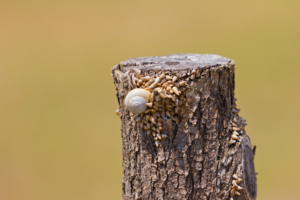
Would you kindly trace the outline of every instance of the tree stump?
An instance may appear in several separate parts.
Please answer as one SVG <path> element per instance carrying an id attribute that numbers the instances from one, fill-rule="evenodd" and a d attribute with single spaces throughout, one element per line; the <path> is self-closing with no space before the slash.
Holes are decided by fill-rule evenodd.
<path id="1" fill-rule="evenodd" d="M 134 58 L 120 63 L 112 68 L 112 74 L 119 106 L 119 116 L 122 122 L 121 132 L 123 148 L 123 200 L 140 199 L 175 199 L 182 200 L 187 199 L 252 200 L 256 199 L 257 188 L 256 183 L 256 175 L 254 167 L 254 151 L 249 138 L 245 132 L 245 120 L 238 115 L 239 111 L 236 107 L 234 95 L 234 71 L 235 61 L 217 55 L 181 54 L 174 54 L 165 56 Z M 184 86 L 180 87 L 180 111 L 167 116 L 165 112 L 158 112 L 157 116 L 161 117 L 163 126 L 162 134 L 166 134 L 168 138 L 159 140 L 156 146 L 157 135 L 152 136 L 148 130 L 144 130 L 142 118 L 146 118 L 144 114 L 133 114 L 125 107 L 124 100 L 127 94 L 137 86 L 136 80 L 149 76 L 154 78 L 162 75 L 177 76 L 178 81 L 185 82 Z M 169 104 L 176 104 L 170 100 Z"/>

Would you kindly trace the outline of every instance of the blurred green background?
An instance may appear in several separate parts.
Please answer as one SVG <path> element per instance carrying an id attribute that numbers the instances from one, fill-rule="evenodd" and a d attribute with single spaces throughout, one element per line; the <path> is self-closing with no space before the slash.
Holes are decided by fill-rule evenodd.
<path id="1" fill-rule="evenodd" d="M 175 53 L 210 53 L 217 54 L 236 60 L 236 88 L 235 93 L 241 116 L 247 119 L 248 123 L 246 130 L 252 141 L 257 147 L 255 162 L 258 180 L 258 199 L 269 200 L 300 199 L 298 188 L 300 184 L 299 159 L 300 147 L 299 143 L 300 79 L 300 1 L 287 0 L 283 1 L 263 0 L 243 1 L 239 0 L 227 1 L 178 1 L 174 0 L 154 1 L 112 1 L 80 0 L 71 1 L 3 0 L 0 4 L 0 200 L 82 200 L 121 199 L 122 161 L 122 147 L 120 131 L 120 119 L 114 114 L 118 106 L 110 68 L 124 60 L 134 57 L 160 55 Z"/>

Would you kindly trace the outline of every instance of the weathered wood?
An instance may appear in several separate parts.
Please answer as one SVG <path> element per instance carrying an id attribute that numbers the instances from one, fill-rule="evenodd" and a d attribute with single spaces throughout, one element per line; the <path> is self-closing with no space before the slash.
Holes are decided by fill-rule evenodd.
<path id="1" fill-rule="evenodd" d="M 119 115 L 122 122 L 123 162 L 123 200 L 140 199 L 217 199 L 252 200 L 256 199 L 256 176 L 254 166 L 252 147 L 249 137 L 245 134 L 244 125 L 236 107 L 234 96 L 234 61 L 217 55 L 177 54 L 168 56 L 136 58 L 125 61 L 112 68 L 112 74 L 117 93 L 116 93 L 119 104 Z M 142 130 L 136 120 L 139 115 L 130 113 L 123 103 L 128 92 L 135 88 L 132 80 L 132 68 L 140 69 L 142 75 L 158 76 L 158 74 L 165 73 L 177 77 L 181 80 L 186 80 L 187 84 L 181 89 L 184 102 L 177 116 L 179 120 L 176 124 L 165 116 L 163 124 L 163 132 L 169 135 L 169 139 L 162 140 L 159 147 L 155 146 L 153 137 L 146 135 L 146 131 Z M 230 197 L 234 174 L 243 180 L 237 184 L 244 190 L 234 189 L 241 194 Z M 232 139 L 234 123 L 234 118 L 238 119 L 239 139 Z M 199 70 L 200 76 L 191 79 L 191 73 L 193 69 Z"/>

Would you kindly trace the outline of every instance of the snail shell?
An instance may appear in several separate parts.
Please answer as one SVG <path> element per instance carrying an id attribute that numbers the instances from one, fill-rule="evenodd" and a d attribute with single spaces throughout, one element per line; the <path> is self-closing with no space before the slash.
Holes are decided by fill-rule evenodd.
<path id="1" fill-rule="evenodd" d="M 143 113 L 147 108 L 146 103 L 149 101 L 150 97 L 150 92 L 144 89 L 134 89 L 128 93 L 125 99 L 125 105 L 129 111 L 135 114 Z"/>

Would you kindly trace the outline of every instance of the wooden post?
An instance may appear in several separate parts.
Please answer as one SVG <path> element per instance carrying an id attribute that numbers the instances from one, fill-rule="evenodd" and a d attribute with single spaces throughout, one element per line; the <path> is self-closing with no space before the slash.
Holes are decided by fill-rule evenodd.
<path id="1" fill-rule="evenodd" d="M 245 120 L 239 116 L 234 97 L 234 61 L 217 55 L 181 54 L 175 54 L 166 56 L 135 58 L 122 62 L 112 68 L 112 75 L 119 104 L 119 115 L 122 122 L 121 132 L 123 147 L 123 200 L 141 199 L 192 200 L 196 199 L 241 200 L 252 200 L 256 199 L 257 188 L 256 183 L 256 175 L 254 167 L 254 152 L 249 138 L 245 132 Z M 124 100 L 127 94 L 136 87 L 144 88 L 152 92 L 152 100 L 157 106 L 161 105 L 166 106 L 161 108 L 156 107 L 147 109 L 143 114 L 133 114 L 125 107 Z M 162 82 L 168 81 L 163 74 L 179 78 L 174 82 L 166 82 L 172 86 L 177 86 L 181 94 L 175 95 L 169 100 L 161 98 L 155 99 L 164 90 L 169 91 Z M 158 131 L 157 122 L 147 121 L 147 115 L 162 119 L 162 131 Z M 147 84 L 148 76 L 158 80 L 158 85 Z M 167 138 L 159 140 L 159 138 L 163 133 Z M 169 114 L 166 110 L 170 104 L 171 108 Z M 151 127 L 150 132 L 147 127 L 148 122 Z M 138 79 L 146 81 L 137 83 Z M 175 112 L 171 109 L 175 108 Z"/>

